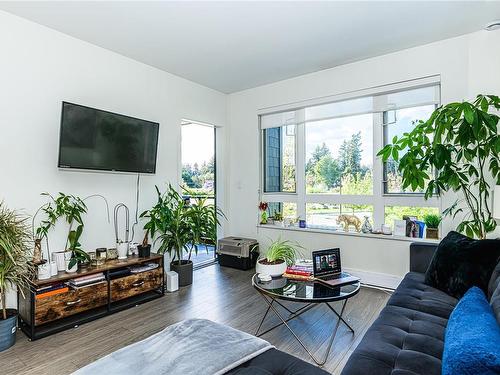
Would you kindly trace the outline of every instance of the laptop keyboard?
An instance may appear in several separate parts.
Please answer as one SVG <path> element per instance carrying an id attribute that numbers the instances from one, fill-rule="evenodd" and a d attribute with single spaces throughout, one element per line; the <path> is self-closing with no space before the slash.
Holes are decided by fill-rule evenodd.
<path id="1" fill-rule="evenodd" d="M 341 278 L 348 277 L 351 275 L 344 272 L 339 273 L 341 274 L 332 275 L 324 277 L 322 278 L 325 280 L 332 280 Z"/>

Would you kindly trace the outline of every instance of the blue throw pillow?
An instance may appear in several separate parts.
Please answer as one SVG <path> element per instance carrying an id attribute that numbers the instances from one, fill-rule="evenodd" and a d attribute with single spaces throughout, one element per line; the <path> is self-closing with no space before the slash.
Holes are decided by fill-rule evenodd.
<path id="1" fill-rule="evenodd" d="M 442 375 L 489 375 L 500 374 L 500 327 L 497 322 L 492 309 L 487 300 L 482 290 L 476 287 L 472 287 L 466 293 L 453 310 L 446 327 L 442 368 Z"/>

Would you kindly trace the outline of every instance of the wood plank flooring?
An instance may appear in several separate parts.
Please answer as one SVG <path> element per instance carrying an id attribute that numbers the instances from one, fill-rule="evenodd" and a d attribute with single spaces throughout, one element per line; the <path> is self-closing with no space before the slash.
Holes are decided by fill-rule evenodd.
<path id="1" fill-rule="evenodd" d="M 251 285 L 252 271 L 241 271 L 214 265 L 195 272 L 193 285 L 159 299 L 147 303 L 51 336 L 32 342 L 19 331 L 16 345 L 8 350 L 0 353 L 0 373 L 5 375 L 10 374 L 48 374 L 53 375 L 68 374 L 101 357 L 127 345 L 145 338 L 180 320 L 191 318 L 206 318 L 253 334 L 266 308 L 265 303 Z M 389 298 L 389 293 L 369 288 L 362 288 L 358 295 L 349 300 L 345 313 L 348 321 L 355 331 L 355 336 L 341 323 L 328 361 L 322 368 L 334 374 L 339 374 L 349 356 Z M 322 306 L 310 310 L 300 317 L 290 322 L 291 326 L 318 357 L 322 356 L 326 349 L 328 337 L 335 322 L 334 316 L 326 307 Z M 292 336 L 286 328 L 282 326 L 262 337 L 274 345 L 279 349 L 310 362 L 309 357 Z M 277 319 L 269 315 L 263 329 L 277 323 Z M 340 302 L 334 305 L 339 311 Z"/>

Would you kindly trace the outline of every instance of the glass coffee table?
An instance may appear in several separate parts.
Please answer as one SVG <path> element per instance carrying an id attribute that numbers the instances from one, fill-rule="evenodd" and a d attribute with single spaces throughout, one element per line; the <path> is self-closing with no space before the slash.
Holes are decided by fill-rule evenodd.
<path id="1" fill-rule="evenodd" d="M 356 295 L 360 289 L 360 282 L 336 287 L 329 286 L 316 281 L 303 281 L 284 278 L 275 278 L 268 282 L 260 281 L 256 274 L 252 278 L 252 284 L 265 301 L 268 307 L 254 335 L 259 337 L 271 331 L 280 326 L 285 325 L 299 343 L 317 365 L 321 366 L 325 364 L 327 360 L 338 329 L 341 322 L 345 324 L 350 331 L 354 333 L 353 329 L 346 321 L 343 316 L 348 299 Z M 322 304 L 326 305 L 338 318 L 334 326 L 328 342 L 328 347 L 322 359 L 318 360 L 310 351 L 290 326 L 288 322 L 298 317 L 313 308 Z M 262 332 L 260 330 L 270 310 L 278 317 L 281 322 Z M 285 306 L 280 300 L 306 304 L 294 311 Z M 342 306 L 339 314 L 331 305 L 331 303 L 341 301 Z M 288 312 L 288 316 L 284 316 L 277 308 L 279 306 Z"/>

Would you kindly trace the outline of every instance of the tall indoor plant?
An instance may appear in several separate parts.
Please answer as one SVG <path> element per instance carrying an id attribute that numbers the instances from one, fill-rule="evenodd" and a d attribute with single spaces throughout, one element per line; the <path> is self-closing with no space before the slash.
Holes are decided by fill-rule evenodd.
<path id="1" fill-rule="evenodd" d="M 13 309 L 7 309 L 6 302 L 6 298 L 7 292 L 17 287 L 21 293 L 28 288 L 30 279 L 33 274 L 34 266 L 30 259 L 30 253 L 31 233 L 28 218 L 23 217 L 16 212 L 7 208 L 3 202 L 0 202 L 0 301 L 1 305 L 0 324 L 0 351 L 4 350 L 11 346 L 15 343 L 15 338 L 17 318 L 17 311 Z"/>
<path id="2" fill-rule="evenodd" d="M 158 252 L 162 254 L 166 252 L 171 256 L 170 268 L 179 274 L 179 285 L 184 286 L 192 283 L 193 265 L 191 259 L 192 253 L 198 254 L 198 246 L 206 241 L 216 242 L 216 231 L 220 216 L 223 216 L 222 211 L 214 205 L 206 203 L 205 199 L 198 197 L 192 205 L 188 202 L 169 184 L 167 191 L 162 194 L 157 186 L 157 203 L 149 210 L 142 213 L 139 217 L 147 219 L 144 228 L 159 245 Z M 187 253 L 187 259 L 183 258 Z"/>
<path id="3" fill-rule="evenodd" d="M 446 215 L 464 215 L 457 229 L 471 237 L 485 238 L 487 233 L 495 230 L 496 224 L 491 212 L 490 183 L 500 184 L 500 138 L 498 134 L 499 115 L 494 112 L 500 110 L 500 100 L 498 96 L 490 95 L 478 95 L 473 102 L 451 103 L 437 108 L 427 121 L 418 121 L 411 132 L 405 133 L 400 137 L 395 136 L 390 143 L 377 153 L 386 161 L 391 157 L 400 163 L 398 169 L 402 174 L 403 188 L 424 189 L 426 199 L 433 195 L 439 195 L 449 190 L 462 192 L 463 196 L 443 212 Z"/>

